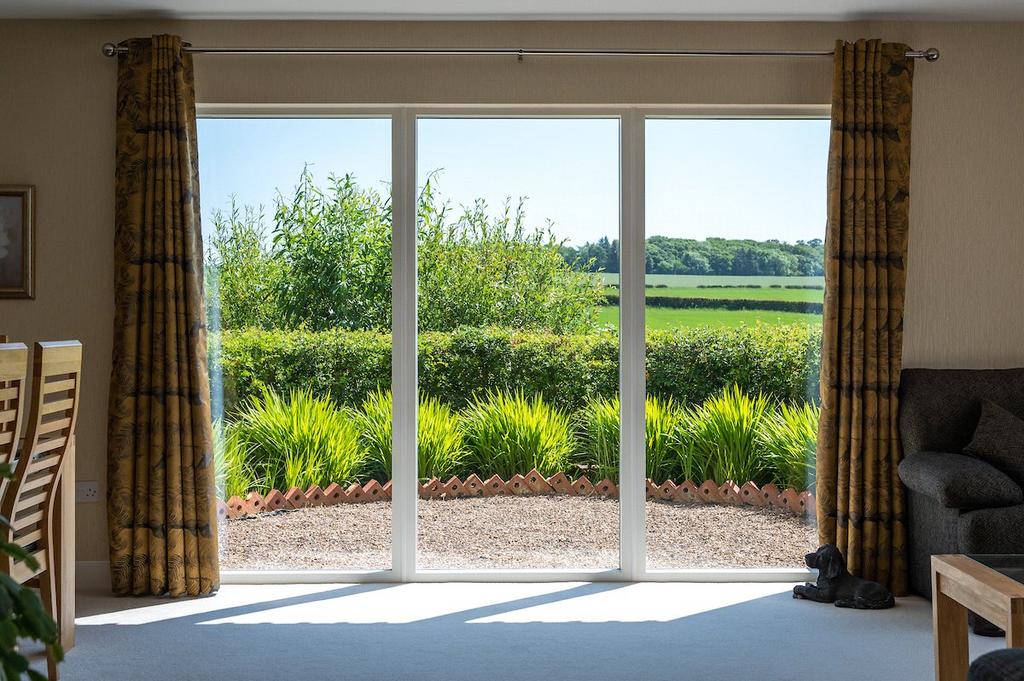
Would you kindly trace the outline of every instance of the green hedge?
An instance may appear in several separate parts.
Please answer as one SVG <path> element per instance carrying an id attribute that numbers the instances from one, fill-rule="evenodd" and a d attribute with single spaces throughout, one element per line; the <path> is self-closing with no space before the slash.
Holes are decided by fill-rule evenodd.
<path id="1" fill-rule="evenodd" d="M 756 310 L 790 312 L 814 314 L 823 314 L 823 303 L 803 301 L 737 299 L 669 296 L 646 296 L 645 305 L 649 307 L 656 307 L 680 309 L 714 309 L 737 310 Z M 605 298 L 608 305 L 619 305 L 620 296 L 615 294 L 606 294 Z"/>
<path id="2" fill-rule="evenodd" d="M 449 332 L 429 332 L 420 335 L 419 382 L 421 391 L 460 409 L 486 389 L 522 390 L 525 394 L 540 394 L 558 408 L 580 410 L 590 397 L 612 397 L 618 390 L 618 340 L 613 331 L 575 336 L 467 328 Z M 816 399 L 821 336 L 820 327 L 797 325 L 760 325 L 733 329 L 709 327 L 647 333 L 647 383 L 649 392 L 686 403 L 701 402 L 730 384 L 780 400 L 799 401 Z M 214 386 L 218 383 L 217 367 L 222 368 L 224 409 L 230 414 L 245 399 L 259 394 L 265 385 L 283 394 L 297 388 L 330 395 L 341 404 L 356 406 L 373 390 L 391 388 L 391 336 L 377 333 L 334 330 L 320 332 L 243 330 L 210 334 L 211 364 Z"/>

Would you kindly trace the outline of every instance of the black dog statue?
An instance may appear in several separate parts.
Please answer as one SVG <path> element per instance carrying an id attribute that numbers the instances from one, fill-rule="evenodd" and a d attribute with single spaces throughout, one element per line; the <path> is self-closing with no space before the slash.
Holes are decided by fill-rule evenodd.
<path id="1" fill-rule="evenodd" d="M 793 597 L 799 599 L 806 599 L 823 603 L 833 603 L 837 607 L 861 609 L 886 609 L 894 606 L 893 594 L 881 584 L 853 576 L 848 572 L 843 555 L 835 545 L 828 544 L 821 547 L 816 551 L 805 555 L 805 562 L 808 567 L 819 570 L 817 583 L 794 586 Z"/>

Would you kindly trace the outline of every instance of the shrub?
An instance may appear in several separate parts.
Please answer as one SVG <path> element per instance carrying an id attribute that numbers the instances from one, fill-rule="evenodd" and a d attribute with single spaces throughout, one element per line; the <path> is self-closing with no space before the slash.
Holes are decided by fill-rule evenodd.
<path id="1" fill-rule="evenodd" d="M 809 404 L 793 405 L 782 403 L 778 409 L 761 423 L 761 441 L 773 481 L 782 486 L 795 488 L 800 490 L 813 488 L 814 483 L 817 428 L 821 409 Z"/>
<path id="2" fill-rule="evenodd" d="M 591 401 L 582 411 L 580 422 L 580 440 L 583 450 L 579 457 L 581 464 L 591 471 L 595 482 L 605 478 L 618 482 L 620 455 L 620 404 L 618 396 L 610 399 L 598 398 Z M 647 396 L 645 403 L 645 441 L 646 475 L 660 482 L 676 476 L 679 469 L 678 460 L 679 456 L 676 432 L 682 425 L 683 412 L 671 397 L 663 400 L 655 396 Z"/>
<path id="3" fill-rule="evenodd" d="M 729 480 L 740 483 L 751 480 L 760 483 L 767 482 L 770 468 L 761 453 L 761 430 L 763 422 L 771 416 L 772 402 L 762 394 L 752 396 L 745 393 L 737 386 L 731 386 L 704 402 L 700 407 L 690 410 L 686 429 L 679 444 L 695 457 L 698 464 L 703 463 L 708 477 L 718 482 Z"/>
<path id="4" fill-rule="evenodd" d="M 465 411 L 462 416 L 469 453 L 468 469 L 482 476 L 497 474 L 506 480 L 517 473 L 524 474 L 535 468 L 544 476 L 567 470 L 574 443 L 570 417 L 563 411 L 546 403 L 539 395 L 527 397 L 521 392 L 492 391 L 483 398 L 477 398 Z"/>
<path id="5" fill-rule="evenodd" d="M 434 477 L 445 479 L 464 472 L 462 468 L 467 454 L 461 424 L 458 417 L 450 407 L 429 396 L 421 396 L 418 413 L 418 474 L 421 479 Z M 392 479 L 392 396 L 390 391 L 375 391 L 367 397 L 356 417 L 359 425 L 361 440 L 367 452 L 366 464 L 361 476 L 362 480 L 375 479 L 382 482 Z"/>
<path id="6" fill-rule="evenodd" d="M 521 390 L 528 395 L 542 395 L 549 404 L 566 411 L 578 411 L 594 397 L 612 398 L 618 391 L 618 341 L 615 332 L 572 335 L 464 328 L 451 332 L 425 332 L 419 336 L 419 384 L 423 393 L 459 409 L 490 390 Z M 798 324 L 745 326 L 733 329 L 710 327 L 648 332 L 646 365 L 648 392 L 681 404 L 698 404 L 730 384 L 777 401 L 797 402 L 816 400 L 821 333 L 820 328 Z M 329 396 L 339 403 L 357 407 L 372 391 L 391 388 L 391 336 L 369 332 L 278 332 L 246 330 L 210 334 L 211 367 L 223 366 L 224 406 L 229 414 L 268 386 L 282 393 L 298 388 Z"/>
<path id="7" fill-rule="evenodd" d="M 224 408 L 225 414 L 230 415 L 269 388 L 281 395 L 295 390 L 307 390 L 316 395 L 328 395 L 340 404 L 357 406 L 373 391 L 391 388 L 391 340 L 389 335 L 370 332 L 347 332 L 339 330 L 320 332 L 250 330 L 210 334 L 211 385 L 219 385 L 221 376 L 216 373 L 218 364 L 222 371 Z"/>
<path id="8" fill-rule="evenodd" d="M 719 393 L 727 386 L 736 386 L 748 394 L 763 394 L 771 400 L 797 402 L 818 400 L 818 377 L 820 366 L 821 328 L 802 324 L 776 325 L 759 324 L 731 329 L 703 327 L 672 331 L 650 331 L 647 336 L 647 389 L 649 393 L 673 397 L 682 404 L 698 404 Z"/>
<path id="9" fill-rule="evenodd" d="M 324 486 L 332 482 L 347 484 L 355 481 L 365 458 L 353 417 L 347 409 L 337 407 L 328 397 L 315 397 L 309 390 L 293 390 L 286 401 L 271 389 L 265 389 L 261 398 L 251 398 L 228 428 L 249 452 L 252 468 L 262 480 L 264 490 L 271 488 L 287 489 L 293 486 L 305 488 L 314 485 Z"/>

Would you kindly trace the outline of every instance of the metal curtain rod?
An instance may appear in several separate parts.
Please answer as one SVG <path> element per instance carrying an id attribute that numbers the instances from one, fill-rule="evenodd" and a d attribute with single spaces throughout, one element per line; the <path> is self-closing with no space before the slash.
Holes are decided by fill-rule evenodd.
<path id="1" fill-rule="evenodd" d="M 521 60 L 527 56 L 558 57 L 562 56 L 581 57 L 818 57 L 833 56 L 833 50 L 754 50 L 696 49 L 604 49 L 540 48 L 393 48 L 359 47 L 325 48 L 293 47 L 194 47 L 186 45 L 183 50 L 195 54 L 246 55 L 369 56 L 514 56 Z M 924 50 L 908 50 L 905 57 L 933 62 L 939 59 L 940 53 L 935 47 Z M 106 43 L 103 47 L 104 56 L 112 57 L 127 53 L 127 47 Z"/>

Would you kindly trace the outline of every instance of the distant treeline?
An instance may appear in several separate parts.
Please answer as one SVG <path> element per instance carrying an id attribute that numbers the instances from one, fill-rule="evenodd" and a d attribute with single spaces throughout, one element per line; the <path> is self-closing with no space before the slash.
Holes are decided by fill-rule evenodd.
<path id="1" fill-rule="evenodd" d="M 820 315 L 823 311 L 823 304 L 819 302 L 775 300 L 761 300 L 718 298 L 701 298 L 670 296 L 646 296 L 644 306 L 679 309 L 758 310 L 803 313 Z M 607 305 L 616 306 L 620 305 L 620 296 L 616 294 L 606 294 L 605 301 Z"/>
<path id="2" fill-rule="evenodd" d="M 816 239 L 789 244 L 775 240 L 761 241 L 711 238 L 700 240 L 654 236 L 646 241 L 646 273 L 651 274 L 770 276 L 822 276 L 824 257 L 823 241 Z M 619 273 L 619 242 L 603 237 L 595 243 L 587 243 L 579 247 L 563 246 L 562 252 L 567 261 L 583 264 L 593 261 L 593 268 L 612 273 Z"/>

